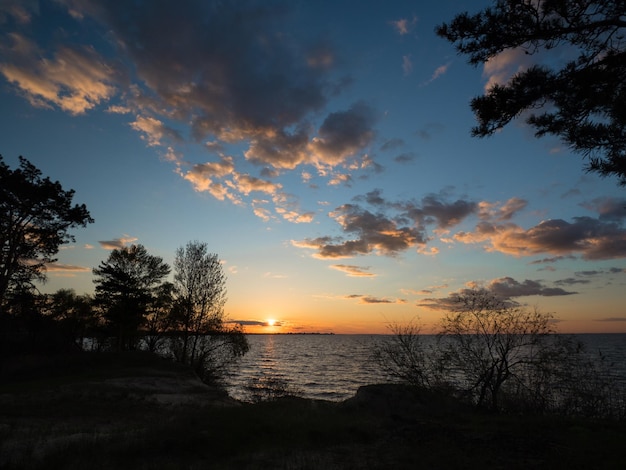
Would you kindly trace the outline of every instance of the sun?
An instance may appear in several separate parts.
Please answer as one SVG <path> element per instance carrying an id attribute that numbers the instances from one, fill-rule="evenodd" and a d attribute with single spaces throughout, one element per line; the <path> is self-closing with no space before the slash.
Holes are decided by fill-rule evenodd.
<path id="1" fill-rule="evenodd" d="M 276 320 L 274 319 L 267 319 L 266 322 L 268 326 L 271 326 L 269 327 L 275 326 L 276 322 Z"/>

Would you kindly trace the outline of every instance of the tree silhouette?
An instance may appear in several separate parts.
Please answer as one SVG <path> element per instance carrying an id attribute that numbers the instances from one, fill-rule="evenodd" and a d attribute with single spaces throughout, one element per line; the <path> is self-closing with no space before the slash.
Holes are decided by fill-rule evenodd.
<path id="1" fill-rule="evenodd" d="M 441 335 L 446 338 L 443 359 L 447 370 L 454 371 L 462 377 L 465 390 L 474 397 L 477 405 L 495 410 L 499 409 L 503 386 L 509 381 L 519 380 L 525 370 L 544 362 L 547 352 L 553 350 L 552 338 L 555 332 L 552 326 L 552 315 L 514 305 L 483 289 L 474 289 L 452 296 L 453 308 L 442 317 Z"/>
<path id="2" fill-rule="evenodd" d="M 236 358 L 248 352 L 248 343 L 240 328 L 226 328 L 224 308 L 226 300 L 226 277 L 217 254 L 209 253 L 207 243 L 192 241 L 177 250 L 174 262 L 174 283 L 175 307 L 172 313 L 173 324 L 181 334 L 177 337 L 172 337 L 171 348 L 178 361 L 192 365 L 204 381 L 211 381 L 218 377 Z"/>
<path id="3" fill-rule="evenodd" d="M 507 84 L 494 84 L 484 95 L 472 99 L 471 105 L 479 124 L 471 130 L 473 135 L 481 137 L 490 136 L 523 113 L 538 138 L 548 134 L 557 136 L 575 152 L 588 158 L 587 171 L 596 172 L 603 176 L 617 176 L 620 185 L 626 185 L 626 4 L 623 0 L 496 0 L 492 6 L 474 15 L 466 13 L 459 14 L 449 23 L 438 26 L 435 33 L 454 44 L 458 52 L 468 56 L 469 63 L 475 65 L 485 63 L 504 51 L 519 49 L 530 55 L 560 47 L 576 57 L 559 68 L 542 65 L 535 65 L 514 75 Z"/>
<path id="4" fill-rule="evenodd" d="M 136 348 L 138 330 L 144 323 L 150 307 L 159 297 L 159 288 L 164 278 L 170 273 L 170 267 L 159 257 L 150 255 L 143 245 L 131 245 L 131 246 L 113 250 L 106 261 L 101 262 L 98 268 L 93 269 L 96 296 L 96 303 L 102 306 L 104 318 L 117 340 L 117 348 L 121 350 L 127 350 Z"/>
<path id="5" fill-rule="evenodd" d="M 84 339 L 88 333 L 93 333 L 98 326 L 98 317 L 94 314 L 93 307 L 93 300 L 91 296 L 87 294 L 79 295 L 72 289 L 59 289 L 55 293 L 41 296 L 45 304 L 42 309 L 44 315 L 55 320 L 68 336 L 79 348 L 83 348 Z"/>
<path id="6" fill-rule="evenodd" d="M 7 295 L 11 292 L 31 289 L 34 280 L 45 280 L 45 264 L 57 261 L 54 257 L 61 245 L 75 240 L 73 235 L 69 234 L 70 229 L 94 222 L 85 205 L 72 205 L 74 190 L 64 191 L 59 181 L 53 182 L 47 177 L 42 179 L 42 172 L 23 157 L 19 157 L 20 164 L 18 169 L 11 170 L 0 155 L 0 313 L 6 303 Z"/>
<path id="7" fill-rule="evenodd" d="M 207 244 L 194 241 L 177 249 L 174 264 L 174 285 L 177 302 L 177 309 L 174 315 L 177 324 L 182 334 L 182 358 L 193 363 L 197 350 L 199 335 L 218 330 L 222 326 L 226 299 L 226 278 L 217 254 L 209 253 Z"/>

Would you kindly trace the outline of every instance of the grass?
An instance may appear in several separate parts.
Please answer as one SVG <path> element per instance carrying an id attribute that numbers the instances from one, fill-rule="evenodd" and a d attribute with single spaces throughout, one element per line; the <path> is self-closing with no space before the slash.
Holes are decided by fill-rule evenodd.
<path id="1" fill-rule="evenodd" d="M 5 375 L 0 388 L 0 469 L 76 468 L 109 469 L 308 469 L 467 468 L 592 468 L 599 469 L 624 468 L 626 428 L 623 422 L 577 420 L 542 416 L 519 416 L 483 414 L 437 396 L 395 388 L 373 388 L 378 398 L 337 403 L 290 398 L 252 404 L 225 405 L 207 392 L 205 406 L 165 406 L 150 400 L 150 394 L 106 386 L 108 379 L 159 374 L 164 377 L 187 377 L 190 371 L 177 365 L 142 355 L 49 359 L 45 368 L 36 365 L 36 360 Z"/>

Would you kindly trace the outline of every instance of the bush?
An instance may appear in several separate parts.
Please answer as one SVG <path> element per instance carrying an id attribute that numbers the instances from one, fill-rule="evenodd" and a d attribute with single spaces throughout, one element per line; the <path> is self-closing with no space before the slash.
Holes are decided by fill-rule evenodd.
<path id="1" fill-rule="evenodd" d="M 421 328 L 417 322 L 413 321 L 405 325 L 391 323 L 388 327 L 393 334 L 392 339 L 379 342 L 374 348 L 372 354 L 372 359 L 385 374 L 388 378 L 423 388 L 432 387 L 441 382 L 441 377 L 438 372 L 437 361 L 438 354 L 432 345 L 426 345 L 421 334 Z"/>
<path id="2" fill-rule="evenodd" d="M 271 401 L 275 401 L 282 398 L 297 397 L 302 397 L 303 393 L 299 388 L 289 383 L 288 379 L 279 374 L 273 374 L 253 378 L 246 384 L 245 389 L 248 401 L 255 403 Z"/>
<path id="3" fill-rule="evenodd" d="M 552 328 L 552 315 L 526 309 L 501 299 L 484 290 L 469 290 L 453 298 L 452 306 L 442 319 L 441 330 L 435 345 L 426 347 L 417 324 L 391 325 L 392 336 L 375 347 L 372 357 L 386 376 L 419 387 L 442 391 L 466 399 L 478 407 L 494 411 L 545 412 L 574 416 L 623 418 L 626 414 L 626 390 L 610 373 L 610 365 L 603 356 L 594 357 L 588 354 L 582 344 L 569 336 L 558 335 Z"/>

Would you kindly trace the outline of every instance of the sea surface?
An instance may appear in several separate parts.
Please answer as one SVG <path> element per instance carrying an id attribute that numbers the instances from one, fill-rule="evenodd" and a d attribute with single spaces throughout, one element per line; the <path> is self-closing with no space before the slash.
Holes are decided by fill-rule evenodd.
<path id="1" fill-rule="evenodd" d="M 227 387 L 232 397 L 244 400 L 250 398 L 245 387 L 256 380 L 267 378 L 277 378 L 299 391 L 301 395 L 307 398 L 341 401 L 354 396 L 358 388 L 363 385 L 385 382 L 386 377 L 371 360 L 372 350 L 376 343 L 391 338 L 385 335 L 314 335 L 248 335 L 250 350 L 242 359 L 237 369 L 233 370 L 227 381 Z M 604 355 L 612 375 L 626 382 L 626 334 L 584 334 L 574 336 L 584 343 L 589 354 L 596 355 L 600 352 Z M 425 336 L 425 341 L 434 341 L 434 337 Z"/>

